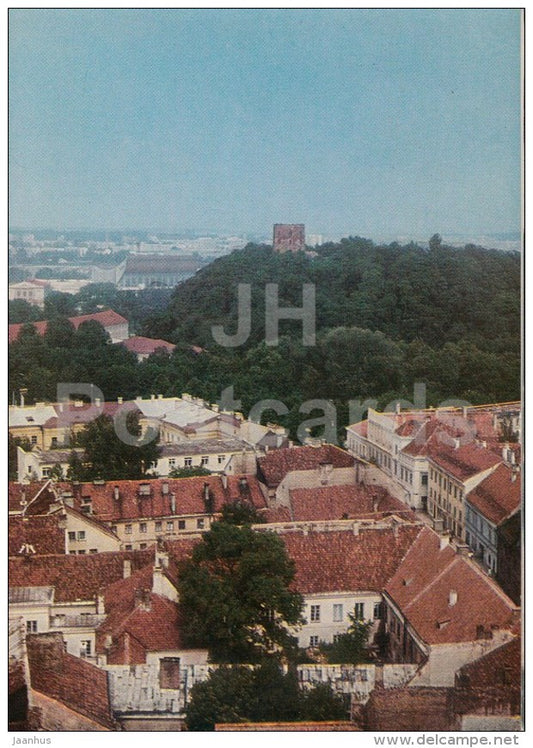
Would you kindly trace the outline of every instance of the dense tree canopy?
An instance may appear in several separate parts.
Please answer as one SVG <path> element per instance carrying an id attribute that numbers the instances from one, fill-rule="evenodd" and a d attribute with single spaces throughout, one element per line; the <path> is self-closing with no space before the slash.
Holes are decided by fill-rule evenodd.
<path id="1" fill-rule="evenodd" d="M 140 479 L 149 471 L 157 460 L 161 449 L 157 445 L 157 438 L 150 439 L 146 436 L 146 443 L 141 438 L 141 430 L 137 413 L 131 412 L 126 415 L 123 432 L 116 428 L 113 420 L 103 413 L 87 425 L 77 438 L 76 445 L 84 449 L 85 456 L 83 462 L 74 451 L 70 459 L 69 479 L 84 481 L 102 478 L 107 480 Z"/>
<path id="2" fill-rule="evenodd" d="M 455 397 L 476 404 L 520 399 L 520 292 L 521 266 L 519 254 L 474 247 L 451 248 L 435 235 L 428 250 L 415 244 L 379 246 L 358 237 L 319 247 L 315 256 L 274 253 L 270 247 L 252 245 L 216 260 L 171 292 L 119 292 L 109 284 L 92 284 L 73 297 L 76 313 L 96 311 L 108 304 L 129 319 L 134 331 L 177 344 L 172 355 L 157 352 L 141 363 L 120 344 L 110 344 L 104 333 L 82 326 L 73 333 L 59 313 L 68 305 L 56 296 L 48 301 L 53 326 L 43 341 L 29 325 L 10 347 L 10 394 L 27 387 L 26 401 L 55 400 L 57 382 L 89 382 L 99 387 L 108 401 L 120 396 L 126 400 L 157 393 L 171 397 L 186 392 L 216 403 L 225 389 L 231 387 L 246 416 L 259 400 L 279 400 L 285 408 L 264 410 L 262 420 L 282 423 L 297 440 L 299 426 L 306 418 L 301 409 L 306 402 L 320 398 L 330 402 L 335 409 L 339 440 L 349 420 L 348 402 L 353 399 L 375 399 L 379 408 L 398 398 L 413 402 L 414 383 L 424 382 L 428 407 Z M 302 283 L 314 284 L 316 291 L 316 345 L 303 345 L 301 320 L 280 320 L 278 345 L 265 343 L 265 284 L 278 283 L 280 307 L 302 307 Z M 220 324 L 228 335 L 237 331 L 238 283 L 251 284 L 251 336 L 241 347 L 229 348 L 216 344 L 211 326 Z M 17 305 L 15 313 L 29 320 L 28 310 Z"/>
<path id="3" fill-rule="evenodd" d="M 295 567 L 288 557 L 282 540 L 274 533 L 253 531 L 249 526 L 238 526 L 224 522 L 215 522 L 194 548 L 192 558 L 181 565 L 178 588 L 183 615 L 183 633 L 187 647 L 207 647 L 211 661 L 222 663 L 252 663 L 261 661 L 265 656 L 284 657 L 296 649 L 296 640 L 287 627 L 301 624 L 302 596 L 291 588 Z"/>
<path id="4" fill-rule="evenodd" d="M 208 679 L 193 686 L 186 714 L 187 729 L 194 731 L 211 731 L 217 723 L 344 720 L 348 718 L 348 707 L 342 697 L 335 694 L 328 684 L 319 684 L 308 690 L 300 688 L 294 672 L 283 673 L 276 662 L 268 661 L 256 668 L 222 666 L 212 671 Z"/>

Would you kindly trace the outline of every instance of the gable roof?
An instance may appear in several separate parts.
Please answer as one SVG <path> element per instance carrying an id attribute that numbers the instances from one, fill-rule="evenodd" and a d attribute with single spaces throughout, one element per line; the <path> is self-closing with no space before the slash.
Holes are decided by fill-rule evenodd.
<path id="1" fill-rule="evenodd" d="M 16 556 L 23 555 L 24 546 L 31 546 L 36 554 L 65 554 L 65 530 L 59 527 L 59 517 L 49 515 L 24 517 L 20 516 L 9 516 L 8 533 L 8 550 L 9 556 Z"/>
<path id="2" fill-rule="evenodd" d="M 311 488 L 297 488 L 289 491 L 292 512 L 292 519 L 296 521 L 315 520 L 331 520 L 378 517 L 390 513 L 401 514 L 415 520 L 415 514 L 403 503 L 389 494 L 385 489 L 377 486 L 366 486 L 362 484 L 337 485 L 330 485 Z"/>
<path id="3" fill-rule="evenodd" d="M 521 638 L 517 637 L 480 658 L 462 667 L 456 675 L 456 711 L 463 714 L 475 712 L 503 712 L 502 706 L 509 704 L 511 714 L 517 715 L 521 713 L 522 687 L 522 645 Z"/>
<path id="4" fill-rule="evenodd" d="M 522 495 L 521 489 L 522 485 L 520 472 L 516 473 L 509 466 L 501 464 L 466 496 L 466 503 L 471 505 L 491 523 L 498 525 L 510 516 L 516 509 L 520 507 Z"/>
<path id="5" fill-rule="evenodd" d="M 156 351 L 156 350 L 163 349 L 170 353 L 177 347 L 173 344 L 161 339 L 154 339 L 142 336 L 132 336 L 122 342 L 122 345 L 132 352 L 139 355 L 149 355 Z"/>
<path id="6" fill-rule="evenodd" d="M 83 322 L 90 321 L 96 321 L 105 328 L 112 326 L 127 324 L 127 320 L 117 313 L 112 310 L 107 310 L 90 314 L 76 316 L 67 318 L 76 330 Z M 22 328 L 27 324 L 33 325 L 39 335 L 43 336 L 47 330 L 48 324 L 47 319 L 29 323 L 17 323 L 9 325 L 8 340 L 11 343 L 17 339 Z"/>
<path id="7" fill-rule="evenodd" d="M 115 521 L 129 519 L 148 518 L 208 513 L 204 501 L 205 491 L 209 491 L 213 501 L 212 513 L 220 512 L 224 504 L 237 499 L 247 499 L 258 509 L 266 507 L 266 502 L 257 480 L 254 476 L 227 476 L 227 484 L 225 488 L 222 476 L 215 475 L 173 479 L 130 480 L 99 483 L 84 483 L 73 486 L 74 498 L 74 506 L 79 509 L 82 498 L 89 497 L 92 501 L 92 517 L 101 521 Z"/>
<path id="8" fill-rule="evenodd" d="M 268 486 L 277 486 L 289 472 L 305 470 L 314 470 L 319 468 L 321 464 L 332 464 L 334 468 L 353 467 L 355 460 L 349 453 L 332 444 L 325 444 L 317 447 L 312 446 L 288 447 L 273 450 L 258 459 L 259 471 Z"/>
<path id="9" fill-rule="evenodd" d="M 410 548 L 385 588 L 385 592 L 396 604 L 421 638 L 429 644 L 470 641 L 480 638 L 480 631 L 492 635 L 492 631 L 497 628 L 512 630 L 517 621 L 519 609 L 494 582 L 470 560 L 457 554 L 449 545 L 442 547 L 440 536 L 425 526 Z"/>
<path id="10" fill-rule="evenodd" d="M 430 458 L 434 465 L 461 481 L 465 481 L 477 474 L 494 467 L 502 462 L 502 456 L 491 451 L 480 445 L 471 443 L 455 448 L 445 444 L 440 444 L 438 448 L 433 449 L 430 454 Z"/>
<path id="11" fill-rule="evenodd" d="M 394 527 L 378 528 L 373 527 L 361 528 L 356 536 L 352 530 L 301 533 L 303 532 L 289 532 L 281 535 L 290 557 L 295 562 L 296 570 L 295 586 L 303 594 L 342 591 L 381 591 L 395 571 L 411 545 L 421 531 L 421 525 L 405 524 Z"/>
<path id="12" fill-rule="evenodd" d="M 94 600 L 99 592 L 113 582 L 124 577 L 124 561 L 130 561 L 132 572 L 153 560 L 155 547 L 140 551 L 108 552 L 83 555 L 52 555 L 32 556 L 28 558 L 11 557 L 8 562 L 8 581 L 10 587 L 25 587 L 50 586 L 55 588 L 55 602 L 70 602 Z"/>
<path id="13" fill-rule="evenodd" d="M 26 641 L 31 687 L 108 729 L 117 729 L 112 715 L 108 687 L 107 672 L 81 659 L 65 652 L 61 633 L 45 633 L 26 637 Z"/>

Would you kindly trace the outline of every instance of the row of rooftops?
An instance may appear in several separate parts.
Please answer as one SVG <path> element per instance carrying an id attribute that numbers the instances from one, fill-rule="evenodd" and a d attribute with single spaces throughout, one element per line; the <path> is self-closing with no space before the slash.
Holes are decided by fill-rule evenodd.
<path id="1" fill-rule="evenodd" d="M 295 588 L 305 595 L 336 593 L 376 592 L 386 595 L 403 614 L 422 641 L 429 645 L 456 642 L 476 641 L 482 632 L 507 631 L 510 635 L 519 633 L 520 610 L 486 574 L 467 557 L 459 554 L 434 531 L 420 524 L 392 524 L 363 528 L 355 534 L 349 530 L 306 533 L 294 530 L 280 535 L 296 568 Z M 154 569 L 175 582 L 179 563 L 189 557 L 197 540 L 177 540 L 166 543 L 164 554 L 154 546 L 144 551 L 102 553 L 89 556 L 36 556 L 26 559 L 18 557 L 9 559 L 9 581 L 12 588 L 36 588 L 37 599 L 49 599 L 50 588 L 54 587 L 54 603 L 94 600 L 103 592 L 108 619 L 100 626 L 102 633 L 112 629 L 140 603 L 136 590 L 152 590 Z M 13 599 L 22 602 L 31 594 L 21 591 L 13 593 Z M 166 566 L 161 568 L 160 559 L 167 557 Z M 160 630 L 164 620 L 166 615 L 161 611 Z M 149 600 L 145 600 L 145 607 L 149 608 Z"/>
<path id="2" fill-rule="evenodd" d="M 188 514 L 205 513 L 204 498 L 206 487 L 212 493 L 214 511 L 220 511 L 222 504 L 233 498 L 247 498 L 257 509 L 266 510 L 267 506 L 261 484 L 269 488 L 276 488 L 289 472 L 317 470 L 324 466 L 335 468 L 351 468 L 357 461 L 349 453 L 333 445 L 322 445 L 318 447 L 297 447 L 272 450 L 257 459 L 257 476 L 235 476 L 215 475 L 182 479 L 153 479 L 142 481 L 93 482 L 80 484 L 54 483 L 54 495 L 63 497 L 66 503 L 80 510 L 83 499 L 91 501 L 91 514 L 105 521 L 129 517 L 162 516 L 179 513 Z M 493 523 L 498 524 L 516 511 L 521 503 L 521 478 L 514 466 L 502 461 L 497 453 L 476 445 L 455 449 L 444 444 L 438 457 L 431 460 L 461 480 L 477 473 L 490 470 L 489 474 L 467 495 L 468 501 Z M 382 489 L 352 483 L 344 486 L 331 485 L 312 488 L 295 488 L 290 491 L 290 506 L 280 518 L 299 520 L 335 520 L 379 512 L 406 513 L 407 507 Z M 39 503 L 29 510 L 43 484 L 27 484 L 9 483 L 9 512 L 29 511 L 34 514 L 39 511 Z M 270 518 L 275 522 L 277 509 L 269 508 Z M 233 440 L 220 443 L 231 448 Z M 199 447 L 202 443 L 190 442 Z"/>

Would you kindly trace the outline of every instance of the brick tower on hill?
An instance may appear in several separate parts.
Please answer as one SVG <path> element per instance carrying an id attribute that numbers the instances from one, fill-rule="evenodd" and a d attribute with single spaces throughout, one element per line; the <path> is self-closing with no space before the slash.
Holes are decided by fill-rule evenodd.
<path id="1" fill-rule="evenodd" d="M 305 249 L 305 228 L 304 224 L 274 224 L 273 233 L 273 250 L 280 253 L 291 252 L 297 252 Z"/>

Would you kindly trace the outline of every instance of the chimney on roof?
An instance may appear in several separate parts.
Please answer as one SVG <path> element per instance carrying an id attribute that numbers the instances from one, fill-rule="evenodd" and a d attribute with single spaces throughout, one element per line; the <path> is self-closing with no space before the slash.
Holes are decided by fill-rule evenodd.
<path id="1" fill-rule="evenodd" d="M 450 608 L 456 605 L 458 597 L 457 592 L 457 591 L 452 589 L 449 593 L 449 598 L 448 602 Z"/>
<path id="2" fill-rule="evenodd" d="M 228 477 L 226 473 L 222 473 L 221 475 L 221 479 L 224 490 L 226 490 L 228 486 Z"/>
<path id="3" fill-rule="evenodd" d="M 120 493 L 119 486 L 115 485 L 113 491 L 113 497 L 116 501 L 120 500 Z"/>
<path id="4" fill-rule="evenodd" d="M 398 400 L 395 404 L 395 413 L 396 415 L 400 415 L 401 411 L 401 404 Z"/>
<path id="5" fill-rule="evenodd" d="M 155 400 L 155 394 L 151 394 L 150 397 L 150 398 L 152 401 Z"/>
<path id="6" fill-rule="evenodd" d="M 120 395 L 117 399 L 117 403 L 119 404 L 123 404 L 123 397 L 121 396 Z"/>
<path id="7" fill-rule="evenodd" d="M 125 579 L 130 577 L 131 575 L 131 560 L 127 559 L 124 559 L 123 564 L 123 578 Z"/>
<path id="8" fill-rule="evenodd" d="M 468 410 L 466 406 L 463 406 L 462 411 L 463 418 L 466 420 L 468 415 Z"/>
<path id="9" fill-rule="evenodd" d="M 511 482 L 515 482 L 517 477 L 518 471 L 518 469 L 514 465 L 512 469 L 511 472 Z"/>
<path id="10" fill-rule="evenodd" d="M 96 407 L 100 407 L 101 405 L 101 399 L 99 398 L 95 398 L 95 403 Z"/>
<path id="11" fill-rule="evenodd" d="M 358 522 L 354 522 L 352 526 L 352 531 L 354 536 L 358 536 L 359 534 L 359 524 Z"/>
<path id="12" fill-rule="evenodd" d="M 151 607 L 151 591 L 147 589 L 136 589 L 134 597 L 135 608 L 146 611 L 150 611 Z"/>
<path id="13" fill-rule="evenodd" d="M 450 539 L 448 534 L 442 534 L 439 539 L 440 541 L 440 550 L 444 550 L 449 544 Z"/>
<path id="14" fill-rule="evenodd" d="M 176 496 L 174 492 L 173 491 L 170 495 L 170 509 L 173 516 L 176 512 Z"/>
<path id="15" fill-rule="evenodd" d="M 105 612 L 105 600 L 103 591 L 98 591 L 96 597 L 96 614 L 99 615 L 103 615 Z"/>
<path id="16" fill-rule="evenodd" d="M 159 400 L 162 400 L 163 398 L 163 394 L 158 394 L 158 396 L 157 396 Z"/>
<path id="17" fill-rule="evenodd" d="M 169 492 L 169 485 L 167 481 L 164 481 L 161 485 L 161 491 L 163 495 L 167 495 Z"/>

